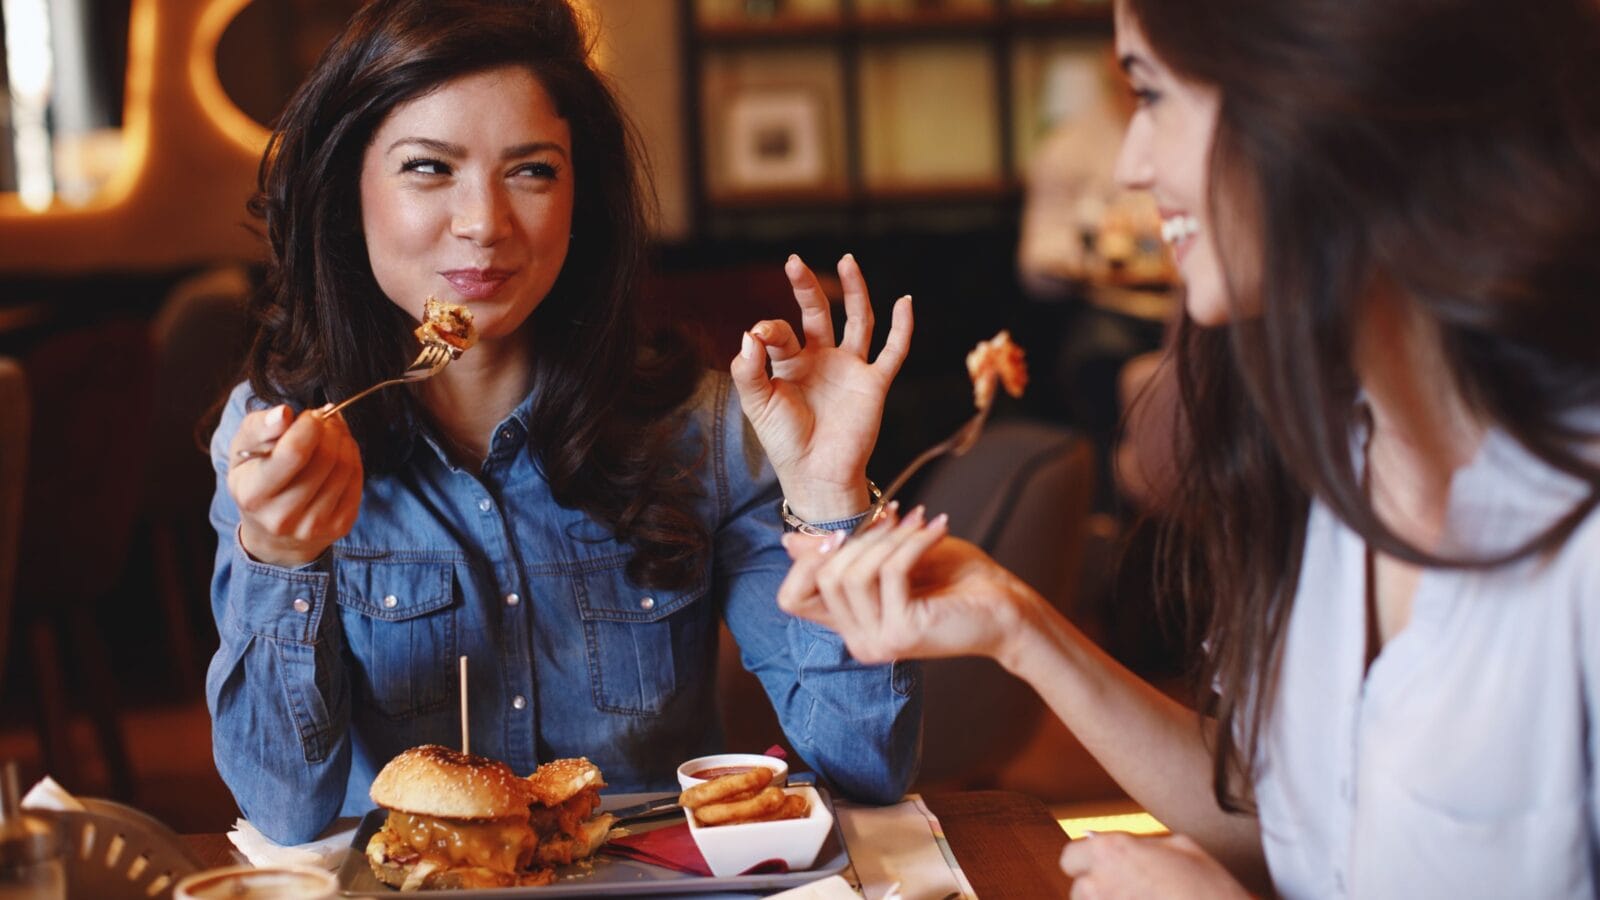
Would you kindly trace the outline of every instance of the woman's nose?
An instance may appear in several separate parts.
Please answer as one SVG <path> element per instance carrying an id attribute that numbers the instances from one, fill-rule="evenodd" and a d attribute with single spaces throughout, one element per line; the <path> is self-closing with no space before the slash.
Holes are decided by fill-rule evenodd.
<path id="1" fill-rule="evenodd" d="M 482 246 L 492 245 L 509 233 L 511 227 L 510 206 L 502 191 L 495 186 L 487 185 L 463 190 L 452 219 L 451 231 L 454 236 L 470 240 Z"/>
<path id="2" fill-rule="evenodd" d="M 1123 188 L 1135 190 L 1148 189 L 1153 183 L 1153 166 L 1150 160 L 1148 131 L 1141 118 L 1136 116 L 1126 130 L 1115 164 L 1114 179 Z"/>

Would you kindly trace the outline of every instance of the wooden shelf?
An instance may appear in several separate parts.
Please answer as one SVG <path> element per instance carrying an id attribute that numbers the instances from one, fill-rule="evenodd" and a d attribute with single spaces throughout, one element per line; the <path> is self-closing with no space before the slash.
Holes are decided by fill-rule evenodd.
<path id="1" fill-rule="evenodd" d="M 698 22 L 695 28 L 698 39 L 708 44 L 717 45 L 768 44 L 802 41 L 807 42 L 838 39 L 846 33 L 844 20 L 837 15 L 804 17 L 792 16 L 766 19 L 750 18 L 713 19 Z"/>
<path id="2" fill-rule="evenodd" d="M 1018 117 L 1035 115 L 1036 98 L 1021 95 L 1015 83 L 1023 61 L 1079 38 L 1106 39 L 1112 32 L 1111 3 L 1067 2 L 1044 6 L 1001 0 L 889 9 L 859 0 L 843 0 L 819 13 L 781 12 L 771 17 L 700 16 L 697 0 L 679 0 L 680 21 L 686 40 L 683 89 L 689 122 L 690 200 L 695 233 L 739 235 L 752 228 L 774 237 L 807 229 L 877 233 L 892 229 L 947 228 L 949 222 L 999 222 L 1014 219 L 1021 196 L 1018 144 L 1031 138 L 1017 126 Z M 728 102 L 748 84 L 750 91 L 807 90 L 822 98 L 829 186 L 812 189 L 745 189 L 729 185 L 727 161 L 719 158 Z M 970 140 L 936 148 L 940 152 L 910 160 L 902 141 L 885 144 L 885 128 L 899 128 L 897 114 L 923 129 L 908 140 L 917 147 L 940 138 L 926 123 L 956 114 L 993 146 Z"/>
<path id="3" fill-rule="evenodd" d="M 847 205 L 854 199 L 851 191 L 841 187 L 779 189 L 719 192 L 708 197 L 708 201 L 713 207 L 725 209 L 756 209 L 778 207 L 791 209 L 808 208 L 831 208 Z"/>

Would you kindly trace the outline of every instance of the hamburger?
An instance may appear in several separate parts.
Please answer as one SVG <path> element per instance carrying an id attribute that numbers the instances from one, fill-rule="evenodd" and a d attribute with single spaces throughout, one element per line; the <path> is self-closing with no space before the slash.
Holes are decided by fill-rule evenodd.
<path id="1" fill-rule="evenodd" d="M 610 828 L 611 816 L 590 817 L 599 802 L 598 790 L 605 785 L 597 769 L 586 760 L 561 760 L 545 765 L 527 778 L 520 778 L 502 762 L 431 744 L 408 750 L 391 760 L 377 775 L 369 792 L 374 802 L 388 811 L 387 821 L 370 839 L 365 852 L 375 875 L 385 884 L 405 890 L 480 888 L 547 885 L 554 880 L 553 865 L 587 857 L 603 843 Z"/>
<path id="2" fill-rule="evenodd" d="M 600 803 L 599 790 L 606 786 L 597 767 L 585 758 L 556 760 L 543 765 L 527 777 L 531 799 L 530 822 L 538 838 L 534 862 L 545 866 L 564 865 L 591 856 L 605 841 L 615 820 L 611 814 L 594 815 Z"/>

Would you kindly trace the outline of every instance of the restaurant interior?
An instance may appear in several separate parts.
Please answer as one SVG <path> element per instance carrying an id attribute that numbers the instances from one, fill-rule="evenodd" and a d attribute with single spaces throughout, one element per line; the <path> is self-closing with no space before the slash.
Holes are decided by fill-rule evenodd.
<path id="1" fill-rule="evenodd" d="M 866 273 L 883 336 L 893 298 L 912 293 L 918 314 L 913 350 L 893 389 L 870 471 L 881 481 L 968 417 L 965 351 L 1004 328 L 1027 350 L 1033 382 L 1020 400 L 1003 399 L 979 447 L 926 469 L 907 494 L 952 516 L 952 530 L 983 545 L 1143 675 L 1176 686 L 1182 665 L 1147 591 L 1117 565 L 1144 540 L 1136 501 L 1114 472 L 1131 360 L 1159 349 L 1173 291 L 1158 240 L 1106 212 L 1107 196 L 1044 198 L 1032 174 L 1048 142 L 1119 99 L 1106 64 L 1112 17 L 1107 0 L 578 0 L 594 27 L 596 61 L 613 81 L 640 133 L 659 203 L 647 293 L 650 315 L 695 329 L 718 366 L 735 355 L 741 331 L 762 317 L 798 318 L 781 267 L 794 252 L 825 273 L 842 253 L 853 253 Z M 215 640 L 208 585 L 216 538 L 206 517 L 215 478 L 197 441 L 197 426 L 237 377 L 247 335 L 243 301 L 260 280 L 263 242 L 245 210 L 272 120 L 357 0 L 3 0 L 5 92 L 0 92 L 0 759 L 18 760 L 25 785 L 48 772 L 75 794 L 122 799 L 185 833 L 224 831 L 239 813 L 213 766 L 202 683 Z M 1011 790 L 1039 798 L 1060 818 L 1127 811 L 1127 799 L 1028 689 L 987 661 L 947 660 L 927 665 L 928 719 L 920 790 Z M 757 751 L 783 736 L 725 639 L 719 672 L 731 749 Z M 1020 251 L 1032 202 L 1066 204 L 1058 240 L 1073 245 L 1073 265 L 1034 267 Z"/>

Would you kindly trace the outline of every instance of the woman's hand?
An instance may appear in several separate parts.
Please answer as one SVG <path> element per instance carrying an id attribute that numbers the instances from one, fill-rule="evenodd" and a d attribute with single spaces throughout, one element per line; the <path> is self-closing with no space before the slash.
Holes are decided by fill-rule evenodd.
<path id="1" fill-rule="evenodd" d="M 257 561 L 285 567 L 301 566 L 320 557 L 334 542 L 348 533 L 357 519 L 363 488 L 363 470 L 358 447 L 341 415 L 325 419 L 310 410 L 295 417 L 288 406 L 280 406 L 246 415 L 231 443 L 227 486 L 241 516 L 240 539 L 247 553 Z M 270 453 L 240 461 L 240 451 L 253 450 L 272 444 Z"/>
<path id="2" fill-rule="evenodd" d="M 764 320 L 744 336 L 742 350 L 729 367 L 744 410 L 771 461 L 791 510 L 804 521 L 829 522 L 862 513 L 869 505 L 865 468 L 879 432 L 886 394 L 909 349 L 913 320 L 910 297 L 901 297 L 894 306 L 890 331 L 876 361 L 867 362 L 875 322 L 865 282 L 853 256 L 845 255 L 838 264 L 847 318 L 841 342 L 836 346 L 829 302 L 812 271 L 795 255 L 784 266 L 800 309 L 804 345 L 785 320 Z M 771 378 L 765 367 L 771 359 Z"/>
<path id="3" fill-rule="evenodd" d="M 795 562 L 777 594 L 779 605 L 785 612 L 820 623 L 841 635 L 853 657 L 867 664 L 878 664 L 898 659 L 980 655 L 1004 661 L 1012 642 L 1024 632 L 1029 614 L 1045 603 L 1038 594 L 972 544 L 947 536 L 946 518 L 942 515 L 927 523 L 920 507 L 897 524 L 890 515 L 848 541 L 839 536 L 825 540 L 789 533 L 783 541 Z"/>
<path id="4" fill-rule="evenodd" d="M 1209 855 L 1187 836 L 1137 837 L 1122 833 L 1105 833 L 1070 842 L 1061 855 L 1061 867 L 1074 881 L 1070 896 L 1076 900 L 1116 900 L 1138 898 L 1216 898 L 1220 900 L 1246 900 L 1250 895 L 1217 860 Z"/>

